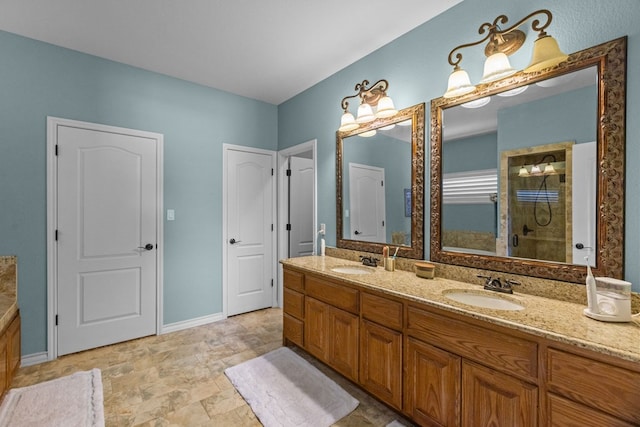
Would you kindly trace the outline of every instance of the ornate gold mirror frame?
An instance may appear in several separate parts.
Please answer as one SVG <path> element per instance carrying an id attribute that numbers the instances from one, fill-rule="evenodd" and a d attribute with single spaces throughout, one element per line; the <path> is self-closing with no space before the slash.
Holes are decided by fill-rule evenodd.
<path id="1" fill-rule="evenodd" d="M 586 267 L 581 265 L 526 259 L 448 251 L 442 249 L 442 228 L 441 224 L 442 200 L 442 124 L 443 110 L 473 100 L 589 67 L 596 66 L 598 70 L 597 153 L 598 157 L 596 237 L 596 265 L 593 270 L 595 275 L 622 279 L 624 274 L 624 214 L 626 79 L 626 52 L 627 38 L 624 37 L 571 54 L 567 61 L 542 72 L 526 73 L 520 72 L 508 78 L 492 83 L 480 85 L 475 93 L 452 99 L 438 98 L 431 101 L 431 248 L 430 259 L 436 262 L 578 283 L 584 281 Z"/>
<path id="2" fill-rule="evenodd" d="M 344 167 L 343 148 L 345 138 L 376 129 L 383 128 L 392 124 L 410 120 L 412 128 L 411 135 L 411 225 L 410 246 L 399 246 L 398 256 L 409 258 L 424 259 L 424 156 L 425 104 L 423 103 L 399 111 L 394 117 L 378 119 L 365 126 L 361 126 L 356 130 L 344 132 L 338 131 L 336 135 L 336 201 L 337 247 L 341 248 L 382 254 L 382 247 L 387 246 L 397 247 L 391 243 L 379 242 L 370 242 L 348 239 L 343 234 L 343 187 L 344 183 L 342 171 Z M 364 144 L 367 138 L 362 138 Z"/>

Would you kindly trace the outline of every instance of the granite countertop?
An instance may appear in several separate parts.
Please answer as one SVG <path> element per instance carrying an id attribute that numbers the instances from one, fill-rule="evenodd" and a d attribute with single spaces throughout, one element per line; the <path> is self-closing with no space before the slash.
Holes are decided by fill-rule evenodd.
<path id="1" fill-rule="evenodd" d="M 525 306 L 523 310 L 514 311 L 487 309 L 456 302 L 444 296 L 443 291 L 454 289 L 469 291 L 483 290 L 480 285 L 440 278 L 430 279 L 418 278 L 413 272 L 401 271 L 388 272 L 381 267 L 364 267 L 359 263 L 339 258 L 314 256 L 281 260 L 282 264 L 332 278 L 337 278 L 349 283 L 435 307 L 550 339 L 554 341 L 566 343 L 635 362 L 640 362 L 640 324 L 632 322 L 626 323 L 607 323 L 588 318 L 583 315 L 583 305 L 537 296 L 518 293 L 516 287 L 514 295 L 502 296 Z M 369 269 L 372 274 L 347 274 L 335 272 L 331 269 L 340 266 L 356 266 Z"/>

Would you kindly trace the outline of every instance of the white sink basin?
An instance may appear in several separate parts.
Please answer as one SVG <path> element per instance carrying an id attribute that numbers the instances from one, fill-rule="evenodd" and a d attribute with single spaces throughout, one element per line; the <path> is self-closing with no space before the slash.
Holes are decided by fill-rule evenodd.
<path id="1" fill-rule="evenodd" d="M 331 269 L 334 272 L 346 274 L 351 274 L 355 275 L 360 274 L 371 274 L 372 270 L 363 267 L 351 266 L 342 266 L 338 267 L 335 267 Z"/>
<path id="2" fill-rule="evenodd" d="M 499 294 L 492 294 L 488 292 L 461 290 L 447 290 L 442 292 L 444 296 L 454 301 L 473 306 L 498 310 L 513 310 L 511 311 L 523 310 L 525 307 L 517 302 Z"/>

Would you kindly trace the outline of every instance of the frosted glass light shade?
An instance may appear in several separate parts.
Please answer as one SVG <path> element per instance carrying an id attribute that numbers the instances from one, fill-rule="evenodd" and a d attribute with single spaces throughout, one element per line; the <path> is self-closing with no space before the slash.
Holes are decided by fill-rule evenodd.
<path id="1" fill-rule="evenodd" d="M 529 172 L 525 166 L 522 166 L 519 171 L 519 174 L 517 174 L 521 177 L 527 177 L 529 176 Z"/>
<path id="2" fill-rule="evenodd" d="M 374 129 L 372 130 L 371 130 L 358 134 L 358 136 L 363 137 L 371 137 L 375 135 L 376 135 L 377 131 Z"/>
<path id="3" fill-rule="evenodd" d="M 465 70 L 461 69 L 455 69 L 449 77 L 448 82 L 448 86 L 447 90 L 443 96 L 445 98 L 451 98 L 459 96 L 473 92 L 476 89 L 474 85 L 471 84 L 470 79 L 468 74 Z"/>
<path id="4" fill-rule="evenodd" d="M 374 115 L 378 118 L 386 118 L 394 116 L 398 111 L 395 109 L 394 104 L 391 98 L 387 96 L 384 96 L 378 101 L 376 114 Z"/>
<path id="5" fill-rule="evenodd" d="M 549 163 L 545 166 L 544 173 L 546 175 L 552 175 L 556 174 L 556 171 L 554 167 L 551 163 Z"/>
<path id="6" fill-rule="evenodd" d="M 468 108 L 478 108 L 482 107 L 486 105 L 490 102 L 491 98 L 489 97 L 484 97 L 478 99 L 461 104 L 461 107 Z"/>
<path id="7" fill-rule="evenodd" d="M 496 81 L 514 74 L 517 70 L 511 67 L 507 55 L 503 53 L 499 52 L 493 54 L 486 59 L 484 66 L 484 71 L 483 76 L 480 82 L 485 83 Z"/>
<path id="8" fill-rule="evenodd" d="M 342 115 L 341 120 L 341 124 L 338 131 L 345 132 L 353 130 L 354 130 L 360 126 L 356 123 L 354 116 L 351 113 L 347 111 Z"/>
<path id="9" fill-rule="evenodd" d="M 356 119 L 356 123 L 360 124 L 370 122 L 376 119 L 373 113 L 372 109 L 370 105 L 366 103 L 362 103 L 358 108 L 357 118 Z"/>
<path id="10" fill-rule="evenodd" d="M 567 60 L 568 56 L 560 50 L 557 42 L 553 37 L 546 35 L 535 40 L 533 50 L 532 59 L 528 67 L 523 72 L 535 72 L 558 65 L 562 62 Z"/>

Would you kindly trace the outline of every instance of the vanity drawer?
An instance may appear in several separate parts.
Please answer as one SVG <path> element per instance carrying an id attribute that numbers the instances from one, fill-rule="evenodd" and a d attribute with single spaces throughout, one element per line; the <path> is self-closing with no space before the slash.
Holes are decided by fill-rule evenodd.
<path id="1" fill-rule="evenodd" d="M 284 287 L 296 290 L 300 292 L 304 292 L 304 274 L 297 272 L 289 270 L 285 268 L 283 272 L 283 281 Z"/>
<path id="2" fill-rule="evenodd" d="M 362 316 L 367 319 L 389 328 L 401 331 L 403 326 L 403 307 L 402 303 L 367 293 L 363 292 L 362 291 L 361 298 L 362 309 L 361 307 Z"/>
<path id="3" fill-rule="evenodd" d="M 284 312 L 283 317 L 283 334 L 284 338 L 292 342 L 301 347 L 304 347 L 304 324 L 302 321 L 295 318 L 291 316 Z"/>
<path id="4" fill-rule="evenodd" d="M 547 382 L 549 391 L 562 395 L 574 401 L 582 403 L 633 423 L 640 424 L 640 373 L 610 365 L 606 363 L 579 356 L 554 349 L 547 349 Z"/>
<path id="5" fill-rule="evenodd" d="M 525 379 L 537 381 L 537 343 L 509 335 L 503 332 L 483 328 L 452 318 L 421 309 L 413 306 L 408 306 L 407 327 L 408 334 L 463 357 L 486 365 L 493 369 L 505 372 L 512 375 L 517 375 Z"/>
<path id="6" fill-rule="evenodd" d="M 356 314 L 359 312 L 359 292 L 354 289 L 322 279 L 312 276 L 306 276 L 306 289 L 307 295 L 315 298 L 336 307 L 350 312 Z"/>
<path id="7" fill-rule="evenodd" d="M 304 319 L 304 295 L 300 293 L 284 287 L 283 298 L 284 296 L 284 312 L 295 317 L 300 319 Z"/>
<path id="8" fill-rule="evenodd" d="M 632 427 L 633 425 L 603 413 L 599 411 L 552 394 L 548 394 L 548 426 L 577 427 Z"/>

